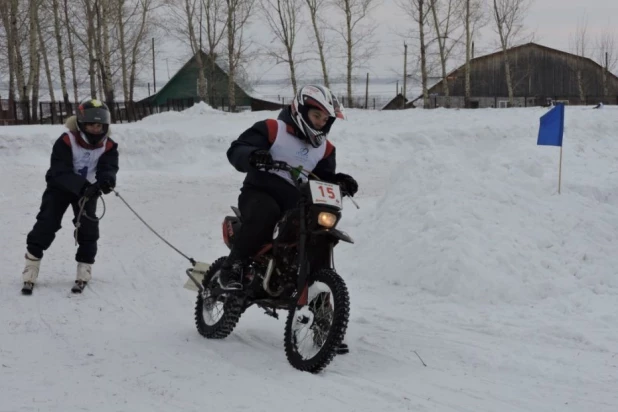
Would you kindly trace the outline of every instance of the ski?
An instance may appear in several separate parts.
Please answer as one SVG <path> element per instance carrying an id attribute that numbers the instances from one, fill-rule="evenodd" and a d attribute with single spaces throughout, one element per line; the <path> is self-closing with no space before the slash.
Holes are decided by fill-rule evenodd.
<path id="1" fill-rule="evenodd" d="M 24 295 L 31 295 L 34 287 L 34 283 L 30 282 L 24 282 L 21 292 Z"/>
<path id="2" fill-rule="evenodd" d="M 71 289 L 71 292 L 74 293 L 82 293 L 83 290 L 87 284 L 87 282 L 76 280 L 74 284 Z"/>

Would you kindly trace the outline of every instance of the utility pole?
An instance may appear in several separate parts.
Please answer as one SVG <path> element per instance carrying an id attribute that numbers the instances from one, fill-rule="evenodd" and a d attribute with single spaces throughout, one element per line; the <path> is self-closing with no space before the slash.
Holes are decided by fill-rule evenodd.
<path id="1" fill-rule="evenodd" d="M 369 78 L 369 73 L 367 73 L 366 80 L 366 86 L 365 103 L 365 109 L 368 109 L 368 96 Z"/>
<path id="2" fill-rule="evenodd" d="M 152 39 L 152 54 L 153 74 L 153 93 L 157 94 L 156 93 L 156 83 L 155 64 L 155 55 L 154 36 Z"/>
<path id="3" fill-rule="evenodd" d="M 402 109 L 406 108 L 405 107 L 406 93 L 407 72 L 407 45 L 408 44 L 404 43 L 404 61 L 403 82 L 403 86 L 402 97 L 403 95 L 402 104 Z"/>

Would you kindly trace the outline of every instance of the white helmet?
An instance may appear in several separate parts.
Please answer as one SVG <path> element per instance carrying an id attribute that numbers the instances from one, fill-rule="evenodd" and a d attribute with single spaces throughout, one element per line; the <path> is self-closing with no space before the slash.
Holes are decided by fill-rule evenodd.
<path id="1" fill-rule="evenodd" d="M 343 107 L 329 89 L 323 86 L 313 85 L 307 85 L 300 89 L 291 104 L 291 115 L 292 119 L 303 135 L 301 138 L 305 138 L 313 147 L 318 147 L 326 140 L 331 127 L 336 118 L 346 119 L 343 111 Z M 323 128 L 320 130 L 315 129 L 312 123 L 309 119 L 308 114 L 310 108 L 316 108 L 329 115 L 329 119 Z"/>

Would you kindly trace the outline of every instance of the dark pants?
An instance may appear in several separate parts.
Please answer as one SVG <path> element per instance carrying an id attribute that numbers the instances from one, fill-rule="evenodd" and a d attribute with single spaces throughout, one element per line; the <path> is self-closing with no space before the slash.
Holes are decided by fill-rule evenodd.
<path id="1" fill-rule="evenodd" d="M 40 210 L 36 218 L 37 220 L 32 230 L 27 237 L 27 249 L 29 253 L 38 258 L 42 258 L 44 251 L 48 249 L 54 240 L 56 232 L 61 228 L 62 219 L 69 205 L 73 208 L 74 216 L 73 223 L 75 224 L 79 211 L 78 198 L 73 194 L 48 187 L 43 194 Z M 77 241 L 79 246 L 75 257 L 76 261 L 90 264 L 94 263 L 97 250 L 97 241 L 99 237 L 99 230 L 98 221 L 91 221 L 82 215 L 81 222 L 78 232 Z M 96 213 L 97 198 L 87 201 L 83 212 L 94 219 Z"/>
<path id="2" fill-rule="evenodd" d="M 242 225 L 239 233 L 235 234 L 234 246 L 230 254 L 230 260 L 245 260 L 258 252 L 263 245 L 272 241 L 273 231 L 276 224 L 284 212 L 292 208 L 296 205 L 297 198 L 293 198 L 281 196 L 275 197 L 265 191 L 255 188 L 243 187 L 239 198 L 238 205 L 242 218 Z"/>

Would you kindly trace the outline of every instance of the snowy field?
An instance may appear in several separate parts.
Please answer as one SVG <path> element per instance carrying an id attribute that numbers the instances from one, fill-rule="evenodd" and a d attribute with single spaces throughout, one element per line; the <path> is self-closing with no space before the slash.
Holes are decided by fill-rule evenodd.
<path id="1" fill-rule="evenodd" d="M 337 148 L 339 170 L 354 175 L 359 180 L 358 210 L 346 202 L 341 225 L 357 242 L 337 246 L 336 265 L 350 288 L 351 318 L 346 340 L 352 352 L 338 357 L 319 375 L 298 372 L 287 363 L 283 347 L 284 316 L 278 321 L 253 308 L 244 314 L 232 335 L 223 341 L 206 340 L 197 333 L 193 319 L 195 294 L 183 288 L 188 262 L 157 238 L 113 194 L 105 197 L 107 206 L 93 279 L 82 296 L 69 294 L 76 270 L 70 211 L 42 264 L 39 284 L 30 298 L 19 294 L 25 242 L 38 210 L 52 145 L 63 129 L 59 126 L 0 127 L 0 253 L 4 269 L 0 282 L 0 411 L 283 411 L 548 412 L 616 412 L 618 401 L 618 109 L 567 108 L 562 171 L 562 194 L 557 194 L 559 147 L 536 146 L 539 118 L 546 108 L 384 112 L 348 110 L 349 121 L 335 123 L 331 137 Z M 276 112 L 228 114 L 199 105 L 182 113 L 163 113 L 133 124 L 112 126 L 122 156 L 117 192 L 166 238 L 190 257 L 209 262 L 226 253 L 219 224 L 235 202 L 243 176 L 229 165 L 224 153 L 232 140 L 255 121 L 276 116 Z"/>

